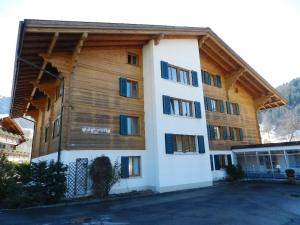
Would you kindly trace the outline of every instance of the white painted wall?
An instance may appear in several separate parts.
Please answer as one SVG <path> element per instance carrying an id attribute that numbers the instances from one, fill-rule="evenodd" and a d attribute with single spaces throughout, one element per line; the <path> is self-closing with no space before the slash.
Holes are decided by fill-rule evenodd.
<path id="1" fill-rule="evenodd" d="M 154 187 L 150 185 L 149 180 L 149 173 L 152 172 L 148 169 L 149 167 L 149 161 L 145 150 L 99 150 L 70 150 L 66 151 L 61 151 L 61 162 L 67 165 L 72 162 L 76 162 L 76 159 L 81 158 L 88 158 L 89 163 L 97 157 L 104 155 L 110 158 L 112 165 L 116 160 L 121 164 L 121 156 L 141 156 L 141 177 L 134 177 L 126 179 L 122 179 L 119 183 L 115 184 L 112 190 L 112 193 L 128 192 L 134 190 L 150 189 L 154 190 Z M 48 155 L 37 158 L 32 161 L 36 162 L 42 160 L 50 161 L 51 160 L 57 160 L 57 153 L 53 153 Z"/>
<path id="2" fill-rule="evenodd" d="M 206 124 L 201 77 L 198 43 L 196 39 L 194 40 L 161 40 L 158 46 L 152 41 L 143 49 L 144 65 L 145 106 L 146 138 L 146 148 L 154 154 L 152 159 L 157 160 L 158 175 L 156 178 L 157 190 L 161 192 L 165 191 L 205 186 L 211 185 L 212 181 L 209 159 L 209 149 L 208 145 Z M 165 133 L 183 134 L 192 135 L 205 135 L 205 140 L 206 154 L 177 154 L 169 155 L 165 153 Z M 202 115 L 202 119 L 178 117 L 163 114 L 162 94 L 188 100 L 201 102 Z M 199 87 L 187 86 L 161 78 L 161 74 L 160 61 L 166 61 L 171 64 L 184 68 L 198 72 L 198 77 Z M 152 56 L 153 60 L 148 60 Z"/>

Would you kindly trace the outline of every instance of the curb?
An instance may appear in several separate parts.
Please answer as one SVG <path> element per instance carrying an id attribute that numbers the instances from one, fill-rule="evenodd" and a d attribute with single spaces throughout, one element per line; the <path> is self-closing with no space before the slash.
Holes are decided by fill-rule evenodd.
<path id="1" fill-rule="evenodd" d="M 89 204 L 102 203 L 109 202 L 126 199 L 136 199 L 142 197 L 153 196 L 158 194 L 154 192 L 150 193 L 147 193 L 139 195 L 123 196 L 113 198 L 101 199 L 103 200 L 98 199 L 86 200 L 80 201 L 76 201 L 64 202 L 55 204 L 43 205 L 39 205 L 30 207 L 20 208 L 9 209 L 9 208 L 0 209 L 0 214 L 3 212 L 11 211 L 26 210 L 35 209 L 52 208 L 66 206 L 85 205 Z"/>

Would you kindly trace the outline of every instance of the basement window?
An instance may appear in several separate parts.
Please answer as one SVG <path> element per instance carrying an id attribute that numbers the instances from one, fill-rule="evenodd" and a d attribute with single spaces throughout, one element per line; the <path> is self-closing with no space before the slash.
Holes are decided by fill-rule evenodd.
<path id="1" fill-rule="evenodd" d="M 138 56 L 137 55 L 132 53 L 128 53 L 128 64 L 138 66 Z"/>

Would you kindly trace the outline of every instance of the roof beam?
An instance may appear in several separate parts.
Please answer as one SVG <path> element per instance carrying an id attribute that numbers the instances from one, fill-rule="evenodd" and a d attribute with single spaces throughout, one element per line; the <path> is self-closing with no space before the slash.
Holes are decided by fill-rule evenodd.
<path id="1" fill-rule="evenodd" d="M 253 97 L 257 97 L 258 94 L 257 91 L 254 90 L 252 86 L 250 86 L 244 81 L 240 79 L 237 81 L 247 92 L 249 92 Z"/>
<path id="2" fill-rule="evenodd" d="M 213 47 L 210 43 L 209 45 L 209 42 L 206 42 L 205 45 L 206 48 L 209 48 L 207 49 L 215 54 L 219 56 L 218 57 L 228 65 L 234 69 L 238 68 L 237 67 L 237 66 L 230 61 L 227 59 L 229 58 L 227 58 L 221 54 L 220 55 L 220 51 L 217 51 L 214 46 Z"/>
<path id="3" fill-rule="evenodd" d="M 199 38 L 198 43 L 199 48 L 203 48 L 202 47 L 207 39 L 208 39 L 208 35 L 203 36 L 200 40 Z"/>
<path id="4" fill-rule="evenodd" d="M 227 76 L 225 76 L 225 89 L 228 93 L 228 91 L 232 86 L 234 86 L 234 85 L 241 76 L 243 76 L 243 75 L 246 70 L 243 68 L 241 68 L 233 72 Z"/>
<path id="5" fill-rule="evenodd" d="M 154 44 L 157 45 L 159 44 L 160 40 L 164 39 L 165 38 L 165 34 L 163 33 L 161 33 L 155 37 L 154 40 Z"/>
<path id="6" fill-rule="evenodd" d="M 216 59 L 217 57 L 213 54 L 212 54 L 205 49 L 203 48 L 202 48 L 199 50 L 203 52 L 208 56 L 210 56 L 208 57 L 218 65 L 224 69 L 222 70 L 229 72 L 227 71 L 232 71 L 232 69 L 227 65 L 223 65 L 225 64 L 220 63 L 220 61 Z"/>
<path id="7" fill-rule="evenodd" d="M 256 89 L 264 95 L 268 92 L 267 89 L 266 89 L 262 86 L 261 86 L 259 82 L 255 82 L 252 80 L 255 79 L 255 78 L 252 77 L 253 79 L 250 79 L 248 76 L 243 76 L 243 79 L 248 83 L 255 87 L 255 89 Z"/>

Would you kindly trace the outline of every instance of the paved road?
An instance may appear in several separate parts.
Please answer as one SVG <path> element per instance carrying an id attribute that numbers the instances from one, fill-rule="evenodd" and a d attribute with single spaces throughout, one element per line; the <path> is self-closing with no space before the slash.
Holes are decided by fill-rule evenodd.
<path id="1" fill-rule="evenodd" d="M 61 224 L 88 224 L 111 225 L 121 225 L 132 224 L 141 225 L 145 224 L 154 225 L 187 225 L 198 224 L 212 225 L 217 224 L 228 225 L 253 225 L 285 225 L 289 224 L 294 225 L 300 225 L 300 185 L 294 185 L 263 183 L 238 183 L 224 184 L 213 187 L 180 192 L 176 192 L 158 195 L 93 204 L 87 204 L 72 206 L 6 211 L 0 213 L 0 224 L 20 224 L 24 225 L 31 224 L 42 224 L 46 225 Z"/>

